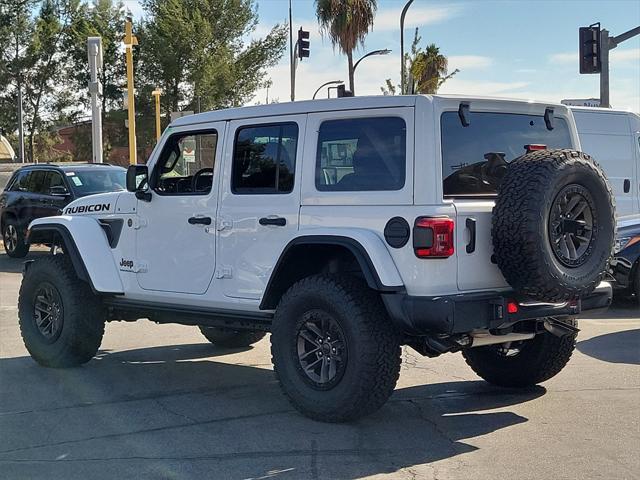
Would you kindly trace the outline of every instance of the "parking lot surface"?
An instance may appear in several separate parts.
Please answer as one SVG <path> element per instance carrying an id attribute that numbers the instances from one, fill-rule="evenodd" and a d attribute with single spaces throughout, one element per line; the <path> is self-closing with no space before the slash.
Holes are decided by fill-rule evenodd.
<path id="1" fill-rule="evenodd" d="M 268 337 L 249 350 L 225 350 L 209 344 L 195 327 L 154 324 L 148 321 L 108 323 L 99 356 L 81 368 L 58 370 L 39 367 L 28 355 L 19 336 L 16 307 L 22 262 L 0 255 L 0 478 L 85 479 L 129 478 L 146 479 L 349 479 L 372 478 L 426 479 L 640 479 L 640 309 L 631 303 L 619 302 L 608 313 L 581 321 L 577 350 L 566 369 L 544 385 L 524 391 L 498 389 L 476 378 L 459 355 L 451 354 L 430 360 L 405 347 L 401 377 L 393 397 L 379 412 L 356 423 L 339 425 L 318 423 L 301 416 L 285 400 L 272 373 Z"/>

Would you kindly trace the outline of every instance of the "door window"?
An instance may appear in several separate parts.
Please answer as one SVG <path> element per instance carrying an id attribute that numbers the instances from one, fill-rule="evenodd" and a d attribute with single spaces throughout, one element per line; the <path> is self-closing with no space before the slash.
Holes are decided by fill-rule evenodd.
<path id="1" fill-rule="evenodd" d="M 31 172 L 26 172 L 24 171 L 19 173 L 14 181 L 11 186 L 10 191 L 29 191 L 27 190 L 30 174 L 31 176 Z"/>
<path id="2" fill-rule="evenodd" d="M 298 136 L 298 127 L 296 123 L 283 123 L 239 128 L 236 133 L 232 171 L 232 192 L 236 194 L 259 194 L 290 193 L 293 189 L 294 183 L 295 165 Z"/>
<path id="3" fill-rule="evenodd" d="M 154 190 L 161 195 L 203 195 L 211 192 L 213 180 L 213 175 L 218 137 L 217 131 L 212 130 L 201 132 L 192 132 L 172 135 L 167 141 L 161 154 L 159 162 L 154 172 Z"/>
<path id="4" fill-rule="evenodd" d="M 320 191 L 384 191 L 401 190 L 405 183 L 406 161 L 406 125 L 404 119 L 397 117 L 374 117 L 324 121 L 320 126 L 316 164 L 316 188 Z"/>
<path id="5" fill-rule="evenodd" d="M 48 171 L 46 177 L 43 189 L 45 193 L 50 194 L 52 187 L 64 187 L 66 190 L 66 186 L 63 179 L 61 173 L 54 171 Z"/>
<path id="6" fill-rule="evenodd" d="M 42 170 L 37 170 L 31 172 L 28 179 L 26 187 L 29 192 L 41 194 L 48 193 L 48 189 L 46 189 L 45 184 L 46 171 Z"/>

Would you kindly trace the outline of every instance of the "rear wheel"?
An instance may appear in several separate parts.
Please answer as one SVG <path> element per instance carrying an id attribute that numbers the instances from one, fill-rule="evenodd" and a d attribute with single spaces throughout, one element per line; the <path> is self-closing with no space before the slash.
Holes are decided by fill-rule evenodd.
<path id="1" fill-rule="evenodd" d="M 319 275 L 306 278 L 293 285 L 282 298 L 277 308 L 272 328 L 271 347 L 274 370 L 283 390 L 295 408 L 308 417 L 321 421 L 338 422 L 353 420 L 371 413 L 380 408 L 392 393 L 399 375 L 400 361 L 399 337 L 390 323 L 380 297 L 361 280 L 347 276 L 333 275 Z"/>
<path id="2" fill-rule="evenodd" d="M 3 220 L 3 241 L 5 250 L 8 256 L 15 258 L 21 258 L 27 256 L 29 249 L 29 245 L 25 243 L 24 235 L 21 227 L 20 227 L 15 219 L 10 218 Z"/>
<path id="3" fill-rule="evenodd" d="M 533 339 L 519 342 L 514 342 L 467 349 L 462 352 L 464 358 L 474 372 L 489 383 L 505 387 L 529 387 L 545 381 L 557 375 L 567 364 L 575 348 L 577 334 L 559 337 L 548 332 L 537 334 Z M 567 318 L 564 322 L 577 328 L 577 320 Z"/>
<path id="4" fill-rule="evenodd" d="M 104 332 L 105 312 L 99 300 L 93 293 L 88 284 L 79 280 L 69 260 L 63 254 L 39 258 L 31 264 L 24 274 L 18 300 L 20 330 L 25 345 L 30 354 L 39 364 L 49 367 L 72 367 L 88 362 L 98 351 Z"/>
<path id="5" fill-rule="evenodd" d="M 261 340 L 266 334 L 266 332 L 246 330 L 237 330 L 214 327 L 210 327 L 200 326 L 199 329 L 206 339 L 215 345 L 226 348 L 240 348 L 249 346 Z"/>

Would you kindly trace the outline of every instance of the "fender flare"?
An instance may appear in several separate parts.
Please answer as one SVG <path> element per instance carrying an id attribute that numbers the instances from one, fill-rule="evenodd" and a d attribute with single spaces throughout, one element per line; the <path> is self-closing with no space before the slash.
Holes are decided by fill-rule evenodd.
<path id="1" fill-rule="evenodd" d="M 361 268 L 365 280 L 370 288 L 379 292 L 389 293 L 405 291 L 404 284 L 389 252 L 381 239 L 373 232 L 360 229 L 337 229 L 333 232 L 328 229 L 314 229 L 314 232 L 302 232 L 285 246 L 271 274 L 261 301 L 259 309 L 268 309 L 276 307 L 271 296 L 275 287 L 280 270 L 293 248 L 302 245 L 333 245 L 346 248 L 355 258 Z"/>
<path id="2" fill-rule="evenodd" d="M 96 219 L 91 217 L 69 216 L 58 216 L 54 217 L 46 217 L 34 220 L 29 226 L 29 243 L 32 238 L 48 232 L 55 232 L 63 239 L 65 247 L 65 254 L 69 255 L 71 261 L 78 278 L 89 283 L 94 293 L 107 294 L 122 294 L 124 291 L 118 270 L 112 255 L 111 250 L 106 234 Z"/>

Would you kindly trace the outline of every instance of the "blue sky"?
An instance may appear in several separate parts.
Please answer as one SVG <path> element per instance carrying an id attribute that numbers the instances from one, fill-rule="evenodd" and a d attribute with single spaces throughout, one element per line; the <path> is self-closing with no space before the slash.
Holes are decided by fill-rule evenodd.
<path id="1" fill-rule="evenodd" d="M 440 93 L 498 96 L 558 101 L 564 98 L 587 98 L 599 96 L 599 76 L 578 74 L 578 28 L 598 21 L 615 36 L 640 24 L 640 0 L 508 0 L 447 1 L 415 0 L 409 10 L 405 24 L 405 49 L 410 47 L 415 27 L 419 27 L 423 45 L 434 42 L 449 59 L 450 69 L 460 68 L 460 72 L 441 87 Z M 378 9 L 372 32 L 367 36 L 364 48 L 359 50 L 355 57 L 375 49 L 390 48 L 393 52 L 386 56 L 373 56 L 363 61 L 356 72 L 357 95 L 378 95 L 386 77 L 398 84 L 400 63 L 399 16 L 405 0 L 378 0 Z M 309 99 L 319 85 L 330 80 L 347 80 L 346 58 L 332 48 L 331 43 L 320 35 L 315 14 L 315 3 L 311 0 L 293 0 L 293 25 L 295 30 L 302 26 L 311 32 L 311 57 L 298 66 L 296 99 Z M 611 106 L 640 112 L 640 35 L 623 43 L 611 52 Z M 273 25 L 288 20 L 288 0 L 257 0 L 260 24 L 252 36 L 263 36 Z M 273 83 L 268 96 L 286 102 L 289 98 L 289 74 L 288 55 L 268 72 Z M 125 2 L 137 17 L 142 14 L 136 0 Z M 258 91 L 254 101 L 266 101 L 266 90 Z"/>

